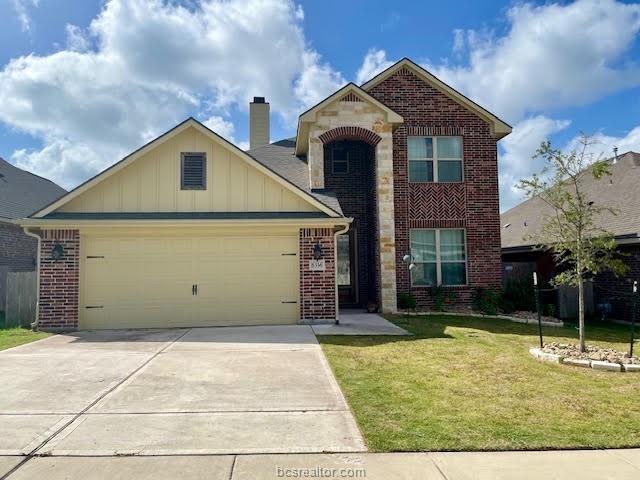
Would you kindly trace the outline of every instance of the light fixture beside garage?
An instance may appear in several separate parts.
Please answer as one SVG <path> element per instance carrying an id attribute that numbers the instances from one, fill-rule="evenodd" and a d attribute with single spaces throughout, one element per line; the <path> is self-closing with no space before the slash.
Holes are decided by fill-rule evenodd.
<path id="1" fill-rule="evenodd" d="M 62 260 L 64 257 L 64 250 L 63 245 L 56 241 L 53 245 L 52 248 L 51 255 L 53 260 L 56 261 Z"/>
<path id="2" fill-rule="evenodd" d="M 326 271 L 326 265 L 324 257 L 324 252 L 322 247 L 318 240 L 313 247 L 313 258 L 309 260 L 309 271 Z"/>

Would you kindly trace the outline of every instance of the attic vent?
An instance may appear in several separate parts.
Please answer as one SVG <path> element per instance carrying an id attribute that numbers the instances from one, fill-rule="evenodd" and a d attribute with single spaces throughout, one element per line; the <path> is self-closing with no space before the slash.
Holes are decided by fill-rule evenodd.
<path id="1" fill-rule="evenodd" d="M 185 153 L 181 153 L 181 190 L 206 190 L 206 153 L 187 152 Z"/>
<path id="2" fill-rule="evenodd" d="M 345 102 L 361 102 L 362 100 L 356 95 L 352 92 L 350 92 L 344 96 L 340 99 L 340 101 Z"/>

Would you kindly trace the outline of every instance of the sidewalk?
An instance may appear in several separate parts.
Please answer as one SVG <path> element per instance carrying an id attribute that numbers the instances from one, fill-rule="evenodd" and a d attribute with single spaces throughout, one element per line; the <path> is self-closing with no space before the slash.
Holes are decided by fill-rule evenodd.
<path id="1" fill-rule="evenodd" d="M 255 455 L 123 457 L 36 457 L 30 459 L 7 478 L 14 480 L 45 478 L 49 480 L 70 479 L 86 480 L 112 478 L 144 480 L 182 479 L 235 480 L 274 480 L 284 478 L 312 478 L 319 479 L 365 478 L 371 480 L 479 480 L 526 479 L 545 480 L 579 478 L 583 480 L 635 480 L 640 478 L 640 449 L 617 450 L 518 452 L 499 452 L 352 454 Z M 25 457 L 0 457 L 0 477 L 20 462 Z"/>

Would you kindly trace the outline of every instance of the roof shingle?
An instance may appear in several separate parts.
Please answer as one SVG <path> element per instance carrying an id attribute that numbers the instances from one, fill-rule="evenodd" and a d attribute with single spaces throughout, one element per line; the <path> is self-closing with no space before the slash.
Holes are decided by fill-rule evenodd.
<path id="1" fill-rule="evenodd" d="M 0 218 L 16 219 L 26 217 L 65 194 L 66 190 L 49 180 L 16 167 L 0 157 Z"/>
<path id="2" fill-rule="evenodd" d="M 584 175 L 583 186 L 586 196 L 592 199 L 598 204 L 612 208 L 617 211 L 616 215 L 609 213 L 603 213 L 596 221 L 597 226 L 604 229 L 617 236 L 640 234 L 640 153 L 628 152 L 619 156 L 616 163 L 611 158 L 611 176 L 606 176 L 598 181 L 589 175 Z M 530 246 L 535 243 L 528 236 L 535 235 L 539 232 L 547 216 L 552 213 L 551 207 L 538 197 L 529 199 L 505 212 L 501 216 L 501 230 L 502 248 L 508 248 Z"/>

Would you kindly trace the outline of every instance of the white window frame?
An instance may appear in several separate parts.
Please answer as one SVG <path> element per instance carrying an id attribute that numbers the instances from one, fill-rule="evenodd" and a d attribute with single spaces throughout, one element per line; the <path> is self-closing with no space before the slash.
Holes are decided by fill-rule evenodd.
<path id="1" fill-rule="evenodd" d="M 465 228 L 411 228 L 409 231 L 409 248 L 411 252 L 411 232 L 422 230 L 435 231 L 436 262 L 436 286 L 457 287 L 463 287 L 468 285 L 468 268 L 467 237 Z M 447 261 L 444 263 L 464 263 L 465 267 L 465 283 L 452 285 L 442 283 L 442 267 L 440 237 L 440 231 L 448 230 L 463 231 L 464 245 L 464 254 L 465 260 Z M 410 271 L 410 280 L 412 288 L 427 288 L 433 285 L 414 285 L 412 273 Z M 415 262 L 411 253 L 412 262 L 418 264 L 435 263 L 433 262 Z"/>
<path id="2" fill-rule="evenodd" d="M 418 135 L 411 135 L 406 138 L 431 138 L 433 147 L 433 157 L 429 158 L 409 159 L 408 144 L 407 140 L 407 164 L 408 162 L 407 178 L 410 183 L 460 183 L 464 182 L 464 140 L 463 136 L 457 135 L 424 136 Z M 452 138 L 450 137 L 460 138 L 462 149 L 462 158 L 439 158 L 438 153 L 438 138 Z M 459 161 L 461 168 L 461 179 L 456 181 L 439 181 L 438 166 L 440 160 L 445 161 Z M 410 171 L 409 171 L 411 162 L 419 162 L 421 161 L 431 161 L 433 164 L 433 181 L 417 181 L 411 180 Z"/>

